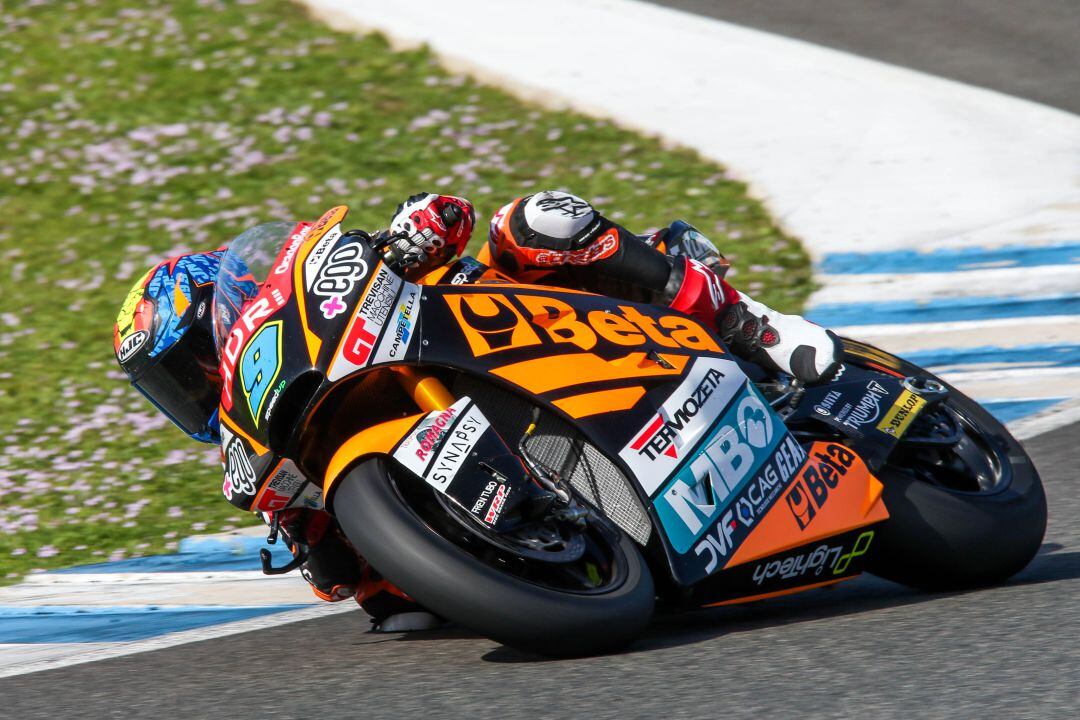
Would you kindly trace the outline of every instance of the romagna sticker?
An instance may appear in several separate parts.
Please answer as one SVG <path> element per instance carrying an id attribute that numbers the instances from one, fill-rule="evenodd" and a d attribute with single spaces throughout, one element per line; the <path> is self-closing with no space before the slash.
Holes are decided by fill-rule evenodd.
<path id="1" fill-rule="evenodd" d="M 898 437 L 903 436 L 909 426 L 917 416 L 926 403 L 925 399 L 905 389 L 891 407 L 883 419 L 876 427 L 880 431 Z"/>

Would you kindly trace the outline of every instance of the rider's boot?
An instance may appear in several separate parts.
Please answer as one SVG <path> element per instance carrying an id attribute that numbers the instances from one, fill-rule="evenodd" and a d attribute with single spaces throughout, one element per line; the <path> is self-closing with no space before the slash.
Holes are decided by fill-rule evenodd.
<path id="1" fill-rule="evenodd" d="M 363 572 L 355 597 L 358 603 L 372 617 L 373 631 L 389 633 L 429 630 L 438 627 L 444 623 L 439 617 L 427 611 L 401 590 L 382 577 L 368 565 Z"/>
<path id="2" fill-rule="evenodd" d="M 782 371 L 807 384 L 829 380 L 838 369 L 843 350 L 835 334 L 799 316 L 780 313 L 736 290 L 705 264 L 688 256 L 675 256 L 666 294 L 671 307 L 710 323 L 718 329 L 724 342 L 739 356 L 773 371 Z"/>
<path id="3" fill-rule="evenodd" d="M 398 632 L 429 629 L 441 624 L 441 620 L 426 611 L 402 591 L 380 576 L 356 552 L 333 517 L 321 510 L 291 509 L 282 513 L 281 530 L 292 542 L 295 553 L 297 541 L 307 546 L 309 555 L 299 570 L 316 596 L 328 602 L 336 602 L 354 598 L 371 617 L 375 631 Z"/>
<path id="4" fill-rule="evenodd" d="M 823 382 L 832 378 L 839 368 L 843 352 L 839 339 L 834 333 L 799 316 L 780 313 L 740 292 L 737 300 L 720 317 L 720 330 L 722 338 L 735 353 L 773 371 L 782 371 L 807 384 Z"/>

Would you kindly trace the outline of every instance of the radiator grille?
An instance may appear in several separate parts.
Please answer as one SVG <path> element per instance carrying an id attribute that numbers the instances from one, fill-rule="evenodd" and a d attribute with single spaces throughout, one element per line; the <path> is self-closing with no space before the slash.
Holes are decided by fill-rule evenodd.
<path id="1" fill-rule="evenodd" d="M 603 453 L 586 441 L 575 428 L 549 412 L 541 410 L 537 427 L 527 445 L 530 455 L 539 462 L 561 474 L 581 497 L 590 503 L 641 545 L 647 544 L 651 531 L 651 522 L 624 474 Z M 454 384 L 454 395 L 469 395 L 510 446 L 514 447 L 530 423 L 534 406 L 527 400 L 472 377 L 461 375 Z"/>

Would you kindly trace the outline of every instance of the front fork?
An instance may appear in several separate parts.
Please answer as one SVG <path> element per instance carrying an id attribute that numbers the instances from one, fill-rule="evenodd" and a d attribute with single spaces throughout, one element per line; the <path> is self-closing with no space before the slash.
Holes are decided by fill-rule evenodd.
<path id="1" fill-rule="evenodd" d="M 441 411 L 451 406 L 455 401 L 454 397 L 438 378 L 423 373 L 412 367 L 404 366 L 396 366 L 391 369 L 400 385 L 412 398 L 418 407 L 425 412 Z"/>
<path id="2" fill-rule="evenodd" d="M 398 366 L 390 369 L 401 386 L 423 412 L 441 411 L 451 406 L 455 402 L 452 394 L 438 378 L 421 372 L 414 368 L 405 366 Z M 307 546 L 297 540 L 289 538 L 293 557 L 287 564 L 280 567 L 273 567 L 271 552 L 265 548 L 259 549 L 262 573 L 269 575 L 277 575 L 287 573 L 302 565 L 307 559 L 309 552 Z M 268 544 L 276 544 L 279 534 L 282 511 L 277 511 L 270 514 L 270 530 L 266 540 Z"/>

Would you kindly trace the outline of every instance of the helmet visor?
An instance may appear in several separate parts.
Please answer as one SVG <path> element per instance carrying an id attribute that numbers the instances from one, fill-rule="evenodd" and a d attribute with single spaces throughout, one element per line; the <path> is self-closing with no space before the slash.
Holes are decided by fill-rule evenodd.
<path id="1" fill-rule="evenodd" d="M 219 436 L 216 418 L 221 396 L 222 384 L 216 361 L 216 353 L 209 314 L 196 320 L 173 346 L 169 348 L 138 376 L 132 379 L 132 385 L 145 396 L 175 424 L 191 437 L 206 442 L 215 442 Z"/>

